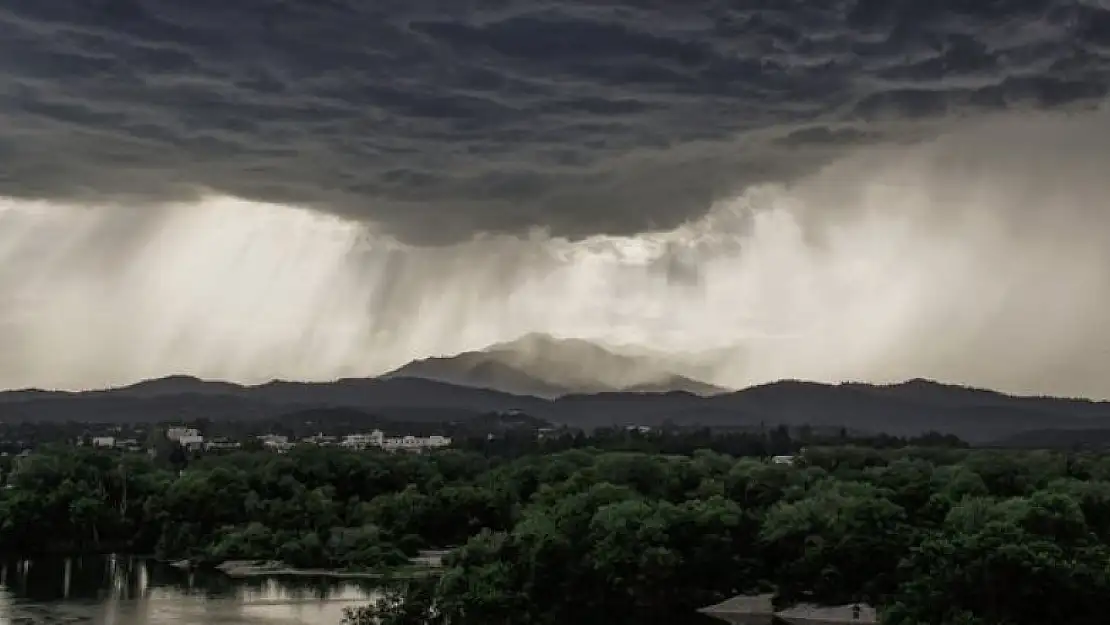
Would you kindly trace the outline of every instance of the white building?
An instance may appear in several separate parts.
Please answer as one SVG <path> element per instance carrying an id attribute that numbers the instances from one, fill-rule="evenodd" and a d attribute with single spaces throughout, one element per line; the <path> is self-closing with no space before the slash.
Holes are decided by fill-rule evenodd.
<path id="1" fill-rule="evenodd" d="M 416 447 L 415 441 L 415 437 L 411 436 L 405 436 L 401 437 L 387 437 L 382 442 L 382 448 L 391 451 L 405 450 Z"/>
<path id="2" fill-rule="evenodd" d="M 419 437 L 409 435 L 401 437 L 393 437 L 385 438 L 382 442 L 381 447 L 386 450 L 391 451 L 409 451 L 416 452 L 449 446 L 452 443 L 450 438 L 441 436 Z"/>
<path id="3" fill-rule="evenodd" d="M 203 444 L 206 451 L 229 450 L 238 449 L 242 446 L 238 441 L 232 441 L 224 439 L 214 439 Z"/>
<path id="4" fill-rule="evenodd" d="M 196 428 L 180 427 L 171 427 L 166 429 L 166 438 L 172 441 L 179 442 L 183 438 L 193 438 L 199 436 L 199 432 Z"/>
<path id="5" fill-rule="evenodd" d="M 437 435 L 433 435 L 425 439 L 425 443 L 427 447 L 436 448 L 451 446 L 452 440 L 448 437 L 446 437 Z"/>
<path id="6" fill-rule="evenodd" d="M 371 447 L 382 447 L 385 440 L 384 433 L 380 430 L 375 430 L 369 434 L 363 433 L 346 435 L 340 445 L 345 448 L 350 449 L 365 449 Z"/>
<path id="7" fill-rule="evenodd" d="M 318 446 L 324 447 L 333 446 L 336 442 L 336 437 L 325 435 L 320 433 L 315 435 L 303 438 L 301 442 Z"/>
<path id="8" fill-rule="evenodd" d="M 274 451 L 283 452 L 287 451 L 295 445 L 289 441 L 288 436 L 272 434 L 266 434 L 257 437 L 266 449 Z"/>
<path id="9" fill-rule="evenodd" d="M 175 439 L 180 446 L 188 450 L 198 450 L 204 448 L 204 440 L 203 436 L 197 435 L 191 436 L 181 436 Z"/>
<path id="10" fill-rule="evenodd" d="M 93 437 L 91 441 L 91 445 L 96 448 L 113 448 L 115 445 L 115 437 L 105 436 L 101 437 Z"/>

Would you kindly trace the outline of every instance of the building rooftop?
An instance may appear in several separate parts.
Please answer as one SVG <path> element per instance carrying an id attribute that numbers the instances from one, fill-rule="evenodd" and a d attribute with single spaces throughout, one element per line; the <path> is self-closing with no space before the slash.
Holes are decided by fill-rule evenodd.
<path id="1" fill-rule="evenodd" d="M 718 604 L 700 609 L 699 612 L 735 625 L 768 625 L 774 622 L 782 622 L 799 625 L 826 625 L 879 624 L 877 612 L 872 606 L 865 604 L 851 604 L 836 606 L 822 606 L 811 604 L 799 604 L 785 610 L 774 611 L 772 593 L 759 595 L 740 595 Z"/>
<path id="2" fill-rule="evenodd" d="M 775 615 L 786 622 L 801 625 L 877 624 L 879 622 L 877 612 L 873 607 L 866 604 L 850 604 L 838 606 L 820 606 L 809 604 L 801 604 L 779 612 Z"/>
<path id="3" fill-rule="evenodd" d="M 739 595 L 718 604 L 700 609 L 701 613 L 715 616 L 724 614 L 773 615 L 775 611 L 773 605 L 773 594 L 768 593 L 759 595 Z"/>

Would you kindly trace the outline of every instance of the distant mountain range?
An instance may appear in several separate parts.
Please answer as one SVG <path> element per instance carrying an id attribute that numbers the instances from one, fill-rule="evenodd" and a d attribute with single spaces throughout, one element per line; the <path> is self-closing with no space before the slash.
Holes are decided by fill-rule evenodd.
<path id="1" fill-rule="evenodd" d="M 674 370 L 677 360 L 673 357 L 625 348 L 606 347 L 582 339 L 561 339 L 543 334 L 530 334 L 510 342 L 494 344 L 484 349 L 450 356 L 413 361 L 387 374 L 383 378 L 419 378 L 478 388 L 488 388 L 514 394 L 550 398 L 573 394 L 616 392 L 656 393 L 678 391 L 699 395 L 723 394 L 727 389 L 682 374 Z"/>
<path id="2" fill-rule="evenodd" d="M 1029 441 L 1028 432 L 1049 430 L 1057 432 L 1110 429 L 1110 402 L 1042 397 L 1021 397 L 918 379 L 891 385 L 782 381 L 730 392 L 663 365 L 649 353 L 603 347 L 589 342 L 530 335 L 520 340 L 454 356 L 416 361 L 378 378 L 356 378 L 317 383 L 277 381 L 251 386 L 179 376 L 150 380 L 120 388 L 80 392 L 29 390 L 0 392 L 0 421 L 91 421 L 114 422 L 164 421 L 206 418 L 214 420 L 272 418 L 302 410 L 329 408 L 355 409 L 396 421 L 419 422 L 460 421 L 498 412 L 519 411 L 551 422 L 589 429 L 608 425 L 697 425 L 744 428 L 782 424 L 824 426 L 911 436 L 929 430 L 955 434 L 971 442 L 984 443 L 1005 439 Z"/>

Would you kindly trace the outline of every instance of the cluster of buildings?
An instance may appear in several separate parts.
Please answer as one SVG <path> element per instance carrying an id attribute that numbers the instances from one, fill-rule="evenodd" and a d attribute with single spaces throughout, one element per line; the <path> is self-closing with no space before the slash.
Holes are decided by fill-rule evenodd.
<path id="1" fill-rule="evenodd" d="M 435 449 L 450 446 L 452 442 L 451 438 L 437 435 L 422 437 L 408 435 L 397 437 L 386 437 L 380 430 L 376 430 L 367 435 L 347 435 L 339 445 L 355 449 L 364 449 L 368 447 L 375 447 L 390 451 L 419 451 L 427 449 Z"/>
<path id="2" fill-rule="evenodd" d="M 451 446 L 452 438 L 436 435 L 425 437 L 410 436 L 388 437 L 380 430 L 375 430 L 369 433 L 348 434 L 341 437 L 319 434 L 301 439 L 300 443 L 326 447 L 335 446 L 348 449 L 361 450 L 374 448 L 390 451 L 418 452 Z M 265 448 L 280 452 L 287 451 L 298 444 L 285 435 L 268 434 L 257 437 Z"/>
<path id="3" fill-rule="evenodd" d="M 226 439 L 216 438 L 207 441 L 197 428 L 181 427 L 171 427 L 166 429 L 166 439 L 176 443 L 188 451 L 212 451 L 236 449 L 242 447 L 239 442 Z"/>
<path id="4" fill-rule="evenodd" d="M 176 443 L 186 450 L 193 451 L 211 451 L 231 449 L 237 449 L 241 447 L 240 443 L 226 439 L 216 438 L 207 441 L 196 428 L 180 427 L 169 427 L 165 433 L 166 439 Z M 144 451 L 144 445 L 138 440 L 134 438 L 124 438 L 112 436 L 96 436 L 89 439 L 90 446 L 100 449 L 113 449 L 123 451 Z"/>
<path id="5" fill-rule="evenodd" d="M 112 436 L 97 436 L 90 439 L 90 445 L 95 448 L 104 449 L 115 449 L 125 451 L 141 451 L 143 448 L 140 442 L 133 438 L 119 438 Z"/>
<path id="6" fill-rule="evenodd" d="M 368 433 L 357 433 L 340 436 L 331 436 L 320 434 L 292 441 L 289 436 L 277 434 L 265 434 L 254 437 L 265 449 L 281 453 L 291 449 L 299 444 L 326 447 L 337 447 L 354 450 L 377 449 L 399 452 L 417 452 L 448 447 L 452 442 L 452 438 L 438 435 L 423 437 L 409 435 L 401 436 L 388 436 L 379 429 Z M 196 427 L 173 426 L 165 429 L 165 438 L 191 452 L 205 452 L 240 449 L 243 443 L 226 438 L 205 438 Z M 93 437 L 87 441 L 92 447 L 125 451 L 144 451 L 144 445 L 136 439 L 104 435 Z"/>

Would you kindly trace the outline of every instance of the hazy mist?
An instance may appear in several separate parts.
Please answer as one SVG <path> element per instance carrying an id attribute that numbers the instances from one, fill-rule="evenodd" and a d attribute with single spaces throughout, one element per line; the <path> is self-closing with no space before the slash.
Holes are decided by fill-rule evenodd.
<path id="1" fill-rule="evenodd" d="M 416 358 L 478 348 L 533 332 L 643 346 L 672 353 L 734 348 L 734 355 L 714 367 L 709 382 L 735 387 L 786 377 L 825 380 L 888 380 L 929 377 L 1022 392 L 1110 397 L 1110 149 L 1110 116 L 1103 110 L 1054 115 L 1010 113 L 950 123 L 938 140 L 856 149 L 790 184 L 741 186 L 677 228 L 620 236 L 552 237 L 539 228 L 529 235 L 477 235 L 453 245 L 417 246 L 394 239 L 370 220 L 352 221 L 311 210 L 213 195 L 197 202 L 78 205 L 54 201 L 0 200 L 0 387 L 89 388 L 178 373 L 256 383 L 272 378 L 320 379 L 378 374 Z"/>

